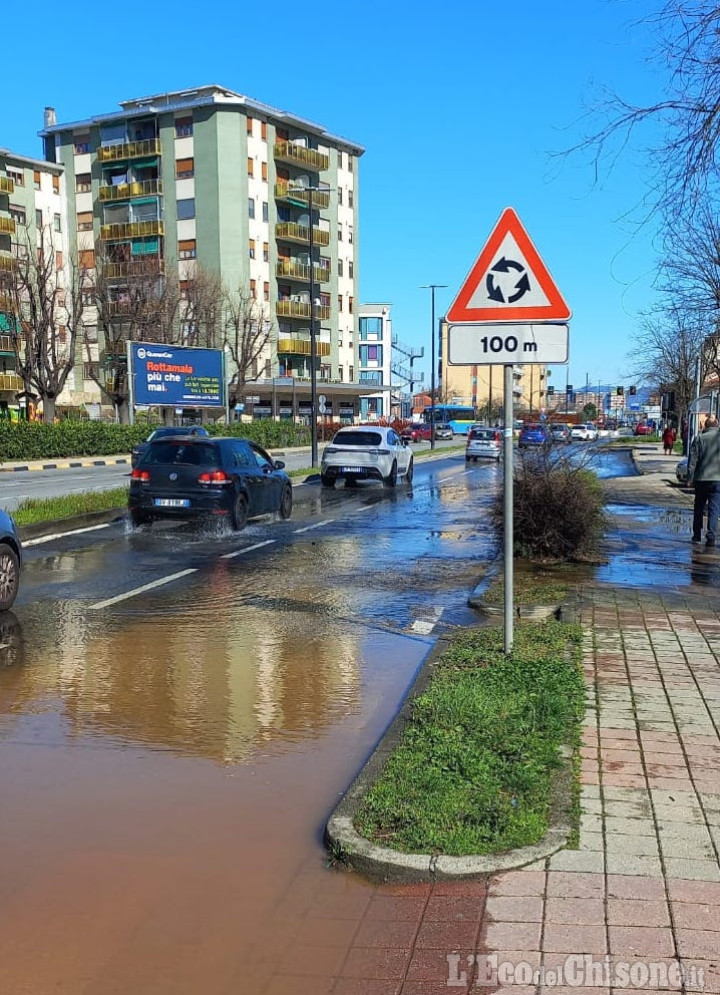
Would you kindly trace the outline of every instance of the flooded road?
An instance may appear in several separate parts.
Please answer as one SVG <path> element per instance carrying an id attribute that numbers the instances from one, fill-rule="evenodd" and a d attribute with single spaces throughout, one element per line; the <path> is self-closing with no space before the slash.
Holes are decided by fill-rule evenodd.
<path id="1" fill-rule="evenodd" d="M 133 531 L 122 525 L 29 548 L 21 595 L 0 629 L 0 896 L 4 925 L 0 938 L 0 992 L 15 995 L 259 993 L 328 991 L 374 890 L 360 879 L 329 869 L 320 836 L 326 817 L 383 731 L 437 635 L 470 621 L 465 599 L 495 553 L 486 510 L 499 476 L 496 466 L 466 466 L 458 455 L 418 466 L 413 491 L 364 487 L 321 494 L 288 522 L 258 521 L 238 536 L 167 526 Z"/>

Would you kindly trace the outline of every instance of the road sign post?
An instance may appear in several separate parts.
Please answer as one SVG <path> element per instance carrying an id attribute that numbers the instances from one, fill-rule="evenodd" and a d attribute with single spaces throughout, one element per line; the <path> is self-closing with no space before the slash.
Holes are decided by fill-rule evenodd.
<path id="1" fill-rule="evenodd" d="M 503 537 L 504 557 L 504 651 L 507 655 L 511 652 L 514 640 L 514 561 L 513 557 L 514 537 L 514 513 L 513 509 L 514 491 L 513 442 L 513 365 L 507 363 L 504 367 L 504 533 Z"/>

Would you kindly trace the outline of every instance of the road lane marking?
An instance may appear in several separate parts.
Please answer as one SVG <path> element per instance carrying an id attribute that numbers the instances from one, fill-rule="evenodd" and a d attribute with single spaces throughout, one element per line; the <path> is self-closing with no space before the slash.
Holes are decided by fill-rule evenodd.
<path id="1" fill-rule="evenodd" d="M 356 509 L 355 512 L 356 514 L 365 512 L 373 509 L 377 507 L 380 502 L 376 502 L 371 504 L 362 506 Z"/>
<path id="2" fill-rule="evenodd" d="M 265 540 L 267 541 L 260 542 L 251 546 L 242 548 L 226 554 L 222 554 L 221 559 L 230 559 L 272 544 L 278 540 Z"/>
<path id="3" fill-rule="evenodd" d="M 410 631 L 416 633 L 424 635 L 429 635 L 432 631 L 444 612 L 444 608 L 436 606 L 428 609 L 423 612 L 424 617 L 414 621 L 410 627 Z"/>
<path id="4" fill-rule="evenodd" d="M 88 610 L 97 610 L 105 608 L 172 582 L 175 580 L 188 576 L 197 572 L 197 568 L 191 568 L 169 575 L 109 599 L 90 605 Z"/>
<path id="5" fill-rule="evenodd" d="M 114 522 L 110 522 L 97 525 L 85 527 L 61 533 L 52 534 L 34 539 L 23 541 L 22 546 L 25 547 L 40 545 L 57 539 L 103 529 L 109 528 Z"/>
<path id="6" fill-rule="evenodd" d="M 308 531 L 320 528 L 335 521 L 334 519 L 328 519 L 303 528 L 294 530 L 294 534 L 298 534 L 308 532 Z"/>

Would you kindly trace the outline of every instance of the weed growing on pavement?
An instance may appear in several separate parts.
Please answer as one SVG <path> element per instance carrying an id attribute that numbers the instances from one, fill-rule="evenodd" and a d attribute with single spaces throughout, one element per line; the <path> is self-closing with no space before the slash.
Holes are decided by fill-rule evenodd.
<path id="1" fill-rule="evenodd" d="M 128 487 L 119 487 L 105 491 L 80 493 L 48 498 L 27 498 L 11 513 L 17 525 L 22 526 L 58 520 L 78 515 L 127 507 Z"/>
<path id="2" fill-rule="evenodd" d="M 502 630 L 486 627 L 461 634 L 438 662 L 436 672 L 426 690 L 411 703 L 411 718 L 383 772 L 363 800 L 355 820 L 357 831 L 370 840 L 401 851 L 463 855 L 499 852 L 538 842 L 548 828 L 554 777 L 562 761 L 558 752 L 563 744 L 576 751 L 579 745 L 585 692 L 580 660 L 581 633 L 578 626 L 551 621 L 518 625 L 512 655 L 504 656 Z"/>

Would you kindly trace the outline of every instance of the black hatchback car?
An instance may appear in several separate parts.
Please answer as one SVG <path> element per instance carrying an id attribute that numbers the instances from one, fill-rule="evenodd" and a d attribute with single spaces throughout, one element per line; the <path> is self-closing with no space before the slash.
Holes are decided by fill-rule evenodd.
<path id="1" fill-rule="evenodd" d="M 136 467 L 147 450 L 149 444 L 157 439 L 175 436 L 185 436 L 190 435 L 208 437 L 209 435 L 208 431 L 202 426 L 183 427 L 175 427 L 169 426 L 165 427 L 159 427 L 153 430 L 145 441 L 133 447 L 131 454 L 131 466 Z"/>
<path id="2" fill-rule="evenodd" d="M 138 466 L 132 470 L 128 505 L 132 522 L 138 526 L 160 518 L 187 519 L 215 516 L 228 516 L 234 529 L 241 530 L 249 518 L 274 513 L 285 519 L 290 518 L 293 504 L 292 484 L 281 461 L 275 460 L 257 444 L 244 439 L 221 437 L 209 438 L 189 436 L 162 438 L 150 442 Z"/>

